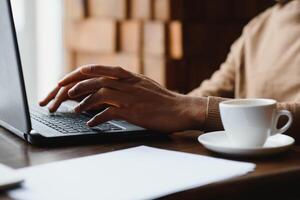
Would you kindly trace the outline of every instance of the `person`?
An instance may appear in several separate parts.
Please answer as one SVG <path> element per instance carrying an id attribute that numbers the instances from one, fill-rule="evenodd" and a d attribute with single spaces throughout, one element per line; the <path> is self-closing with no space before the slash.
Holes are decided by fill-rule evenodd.
<path id="1" fill-rule="evenodd" d="M 154 81 L 143 75 L 131 73 L 120 67 L 115 67 L 96 65 L 85 65 L 67 75 L 59 82 L 57 87 L 44 99 L 39 103 L 43 107 L 52 102 L 48 109 L 52 112 L 57 110 L 61 103 L 68 99 L 83 99 L 74 110 L 79 113 L 87 110 L 100 108 L 104 105 L 109 105 L 106 109 L 93 117 L 87 124 L 93 126 L 112 119 L 123 119 L 146 128 L 166 132 L 172 132 L 185 130 L 198 129 L 204 131 L 219 130 L 223 129 L 220 117 L 218 104 L 228 98 L 270 98 L 278 100 L 278 108 L 291 110 L 295 121 L 287 133 L 299 140 L 300 121 L 300 0 L 291 0 L 289 1 L 280 1 L 275 5 L 253 19 L 249 24 L 245 26 L 242 34 L 232 46 L 227 58 L 218 71 L 214 73 L 210 79 L 206 80 L 196 89 L 186 95 L 173 92 L 164 88 Z"/>

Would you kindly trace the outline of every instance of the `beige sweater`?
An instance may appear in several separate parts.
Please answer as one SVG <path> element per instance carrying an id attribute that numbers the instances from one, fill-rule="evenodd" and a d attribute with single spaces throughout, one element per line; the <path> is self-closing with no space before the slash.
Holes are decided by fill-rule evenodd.
<path id="1" fill-rule="evenodd" d="M 210 79 L 203 82 L 200 87 L 192 91 L 189 95 L 198 96 L 208 96 L 208 101 L 205 121 L 204 126 L 205 131 L 216 130 L 222 129 L 218 104 L 226 98 L 270 98 L 278 100 L 278 107 L 290 110 L 294 116 L 294 122 L 288 133 L 296 138 L 300 143 L 300 0 L 295 0 L 291 1 L 282 1 L 258 16 L 254 19 L 244 28 L 242 36 L 232 45 L 231 50 L 226 60 Z"/>

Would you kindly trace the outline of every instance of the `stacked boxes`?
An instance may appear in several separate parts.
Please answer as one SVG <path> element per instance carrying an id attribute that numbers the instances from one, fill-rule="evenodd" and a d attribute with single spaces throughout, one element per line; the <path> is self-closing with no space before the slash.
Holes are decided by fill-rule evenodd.
<path id="1" fill-rule="evenodd" d="M 170 89 L 185 93 L 198 86 L 204 79 L 209 78 L 225 59 L 231 44 L 241 34 L 242 28 L 252 17 L 272 4 L 274 0 L 155 0 L 65 0 L 65 37 L 66 55 L 69 71 L 77 66 L 95 63 L 103 65 L 120 66 L 135 73 L 143 73 Z"/>

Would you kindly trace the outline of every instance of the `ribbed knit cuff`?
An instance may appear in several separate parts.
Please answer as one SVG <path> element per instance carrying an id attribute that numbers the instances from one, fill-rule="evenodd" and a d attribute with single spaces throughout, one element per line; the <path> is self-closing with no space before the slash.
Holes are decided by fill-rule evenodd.
<path id="1" fill-rule="evenodd" d="M 207 104 L 206 115 L 204 125 L 204 131 L 211 131 L 218 130 L 222 130 L 224 129 L 222 123 L 220 115 L 219 104 L 221 102 L 229 99 L 218 97 L 209 96 L 207 102 L 208 100 Z"/>

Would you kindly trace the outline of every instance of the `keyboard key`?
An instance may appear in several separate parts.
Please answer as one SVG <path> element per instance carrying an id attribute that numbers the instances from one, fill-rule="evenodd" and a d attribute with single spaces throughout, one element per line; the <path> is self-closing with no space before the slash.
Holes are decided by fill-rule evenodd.
<path id="1" fill-rule="evenodd" d="M 97 126 L 93 128 L 88 127 L 85 123 L 89 120 L 88 118 L 81 115 L 69 114 L 50 114 L 42 110 L 37 110 L 39 111 L 33 110 L 35 111 L 31 111 L 31 117 L 37 121 L 46 125 L 56 130 L 65 134 L 72 133 L 77 133 L 90 132 L 99 131 L 103 132 L 112 131 L 122 130 L 123 129 L 119 127 L 108 122 Z"/>

